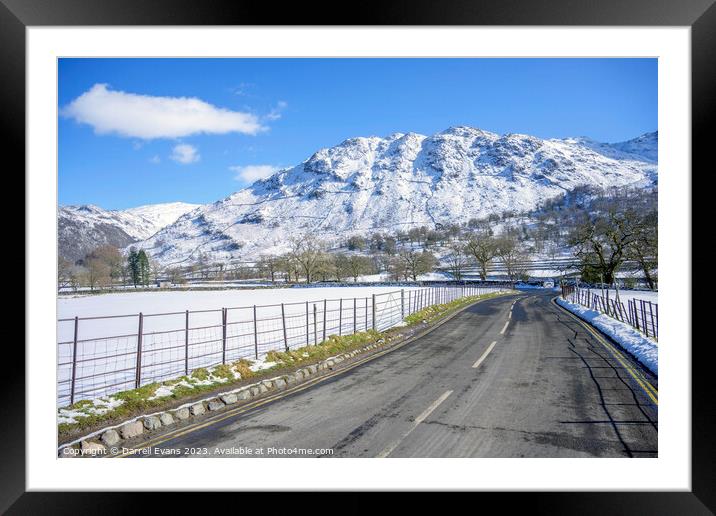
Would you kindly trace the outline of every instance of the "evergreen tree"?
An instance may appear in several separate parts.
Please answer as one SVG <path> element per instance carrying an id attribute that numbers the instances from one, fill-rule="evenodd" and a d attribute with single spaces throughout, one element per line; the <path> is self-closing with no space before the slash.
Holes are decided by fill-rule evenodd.
<path id="1" fill-rule="evenodd" d="M 151 272 L 150 267 L 149 260 L 144 250 L 140 250 L 137 254 L 137 260 L 140 283 L 145 286 L 145 287 L 149 285 Z"/>
<path id="2" fill-rule="evenodd" d="M 131 280 L 135 288 L 140 281 L 141 278 L 140 273 L 139 258 L 139 254 L 135 248 L 131 246 L 127 260 L 128 267 Z"/>

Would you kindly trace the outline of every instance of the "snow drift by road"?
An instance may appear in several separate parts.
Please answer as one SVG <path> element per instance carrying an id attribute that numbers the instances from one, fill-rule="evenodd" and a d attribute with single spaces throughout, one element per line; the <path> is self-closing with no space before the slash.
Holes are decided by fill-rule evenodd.
<path id="1" fill-rule="evenodd" d="M 557 303 L 606 334 L 637 359 L 653 373 L 658 376 L 658 344 L 627 324 L 621 322 L 613 318 L 577 304 L 569 302 L 561 298 L 557 298 Z"/>

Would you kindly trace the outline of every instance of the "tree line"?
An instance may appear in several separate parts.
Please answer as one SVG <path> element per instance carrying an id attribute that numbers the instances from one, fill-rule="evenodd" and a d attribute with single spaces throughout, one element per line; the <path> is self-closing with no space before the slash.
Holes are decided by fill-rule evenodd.
<path id="1" fill-rule="evenodd" d="M 186 266 L 162 268 L 141 249 L 130 248 L 126 256 L 112 246 L 101 246 L 73 265 L 61 259 L 58 269 L 60 287 L 88 286 L 91 290 L 119 285 L 147 286 L 162 277 L 178 285 L 187 279 L 222 280 L 266 279 L 272 282 L 303 283 L 350 280 L 356 283 L 363 276 L 383 274 L 392 280 L 415 281 L 422 275 L 439 269 L 447 270 L 457 280 L 463 279 L 466 268 L 475 268 L 483 281 L 498 267 L 512 281 L 527 280 L 530 274 L 529 263 L 536 256 L 554 259 L 568 249 L 579 266 L 581 280 L 590 283 L 612 284 L 627 263 L 636 264 L 650 289 L 657 285 L 658 232 L 657 191 L 625 188 L 606 190 L 582 187 L 546 201 L 535 210 L 521 213 L 507 212 L 478 219 L 470 219 L 467 223 L 417 227 L 392 233 L 376 232 L 350 236 L 340 242 L 327 242 L 308 234 L 292 238 L 287 244 L 288 252 L 274 255 L 264 254 L 253 262 L 227 263 L 212 261 L 207 253 L 199 252 L 194 262 Z"/>
<path id="2" fill-rule="evenodd" d="M 60 256 L 58 263 L 58 288 L 63 289 L 69 288 L 75 290 L 81 287 L 88 287 L 92 291 L 112 288 L 120 285 L 124 286 L 145 287 L 158 280 L 162 270 L 158 263 L 149 257 L 144 250 L 131 247 L 126 256 L 122 254 L 120 250 L 110 245 L 103 245 L 96 248 L 73 264 Z"/>

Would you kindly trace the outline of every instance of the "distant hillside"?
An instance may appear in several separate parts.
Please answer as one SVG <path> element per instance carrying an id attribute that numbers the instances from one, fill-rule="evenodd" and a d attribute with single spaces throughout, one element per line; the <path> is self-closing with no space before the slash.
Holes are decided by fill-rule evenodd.
<path id="1" fill-rule="evenodd" d="M 181 216 L 199 206 L 185 203 L 167 203 L 139 207 L 126 210 L 106 210 L 94 205 L 70 206 L 60 207 L 58 213 L 58 248 L 59 256 L 73 262 L 82 258 L 90 251 L 98 246 L 106 244 L 121 248 L 149 237 L 165 226 L 174 222 Z"/>
<path id="2" fill-rule="evenodd" d="M 393 232 L 419 226 L 437 227 L 509 211 L 527 211 L 565 192 L 584 186 L 603 188 L 628 186 L 648 188 L 657 184 L 658 133 L 650 133 L 626 142 L 606 144 L 583 138 L 555 139 L 547 140 L 520 134 L 499 135 L 471 127 L 455 127 L 431 136 L 397 133 L 384 138 L 368 137 L 352 138 L 334 147 L 320 150 L 298 166 L 281 171 L 217 202 L 200 207 L 138 244 L 163 263 L 188 263 L 195 260 L 200 252 L 218 261 L 255 258 L 262 252 L 284 252 L 291 237 L 306 233 L 328 240 L 341 240 L 350 235 L 376 231 Z"/>

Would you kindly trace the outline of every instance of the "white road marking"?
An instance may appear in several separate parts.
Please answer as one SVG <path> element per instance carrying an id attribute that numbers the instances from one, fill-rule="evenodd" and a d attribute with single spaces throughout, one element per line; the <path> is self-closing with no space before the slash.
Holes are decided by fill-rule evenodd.
<path id="1" fill-rule="evenodd" d="M 479 359 L 473 364 L 472 368 L 477 368 L 484 360 L 492 350 L 496 344 L 496 341 L 493 341 L 488 347 L 487 349 Z"/>
<path id="2" fill-rule="evenodd" d="M 504 334 L 508 326 L 510 321 L 508 319 L 505 324 L 501 331 L 500 332 L 501 335 Z"/>
<path id="3" fill-rule="evenodd" d="M 402 437 L 387 447 L 376 456 L 376 458 L 383 458 L 389 456 L 400 443 L 422 422 L 454 391 L 449 390 L 444 393 L 428 407 L 418 416 L 415 419 L 410 429 L 404 433 Z"/>

